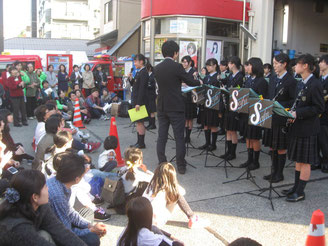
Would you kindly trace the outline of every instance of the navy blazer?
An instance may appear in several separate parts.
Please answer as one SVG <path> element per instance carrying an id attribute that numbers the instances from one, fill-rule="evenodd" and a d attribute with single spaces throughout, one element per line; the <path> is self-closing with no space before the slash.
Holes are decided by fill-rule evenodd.
<path id="1" fill-rule="evenodd" d="M 148 87 L 149 75 L 147 70 L 145 67 L 136 73 L 135 78 L 130 81 L 131 87 L 132 85 L 132 90 L 131 103 L 134 108 L 137 105 L 141 106 L 142 105 L 146 105 L 147 101 L 147 91 Z"/>
<path id="2" fill-rule="evenodd" d="M 327 99 L 325 101 L 325 110 L 323 114 L 321 115 L 320 120 L 320 124 L 323 125 L 328 125 L 328 99 L 327 101 L 328 97 L 328 77 L 324 80 L 323 81 L 323 77 L 321 77 L 320 80 L 321 83 L 323 88 L 323 96 L 326 97 L 327 95 Z"/>
<path id="3" fill-rule="evenodd" d="M 291 127 L 291 136 L 298 137 L 306 137 L 313 136 L 318 134 L 320 130 L 320 124 L 319 115 L 323 113 L 325 109 L 325 105 L 323 97 L 323 89 L 320 81 L 313 76 L 308 80 L 308 81 L 304 88 L 303 93 L 299 96 L 300 100 L 296 108 L 296 119 Z"/>
<path id="4" fill-rule="evenodd" d="M 284 77 L 280 81 L 277 76 L 272 76 L 269 82 L 268 91 L 268 99 L 272 100 L 272 99 L 276 98 L 274 99 L 281 104 L 284 108 L 291 108 L 295 100 L 296 93 L 297 81 L 293 76 L 288 73 L 286 73 Z M 277 124 L 283 126 L 286 124 L 287 118 L 274 114 L 273 117 L 273 124 L 275 125 Z"/>
<path id="5" fill-rule="evenodd" d="M 190 86 L 199 86 L 200 82 L 187 74 L 182 65 L 169 58 L 167 58 L 159 64 L 154 68 L 155 79 L 156 79 L 159 89 L 158 102 L 157 107 L 159 112 L 185 112 L 185 105 L 181 91 L 181 86 L 182 82 L 183 82 Z"/>

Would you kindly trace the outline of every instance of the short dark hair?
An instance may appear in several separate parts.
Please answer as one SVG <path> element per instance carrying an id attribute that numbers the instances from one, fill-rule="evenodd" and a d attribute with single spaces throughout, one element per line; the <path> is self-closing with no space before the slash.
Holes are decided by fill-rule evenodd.
<path id="1" fill-rule="evenodd" d="M 75 91 L 71 91 L 70 93 L 69 91 L 68 97 L 71 98 L 71 95 L 74 94 L 75 96 Z"/>
<path id="2" fill-rule="evenodd" d="M 221 66 L 226 66 L 227 68 L 228 64 L 227 60 L 221 60 L 220 63 Z"/>
<path id="3" fill-rule="evenodd" d="M 249 63 L 252 67 L 251 71 L 251 75 L 254 75 L 259 78 L 259 77 L 263 77 L 264 73 L 263 64 L 261 59 L 256 57 L 253 57 L 248 60 Z"/>
<path id="4" fill-rule="evenodd" d="M 51 110 L 55 110 L 56 108 L 56 104 L 51 103 L 51 100 L 50 102 L 48 101 L 45 105 L 49 111 Z"/>
<path id="5" fill-rule="evenodd" d="M 138 54 L 134 56 L 134 60 L 142 61 L 144 66 L 145 64 L 146 66 L 146 59 L 144 55 L 142 54 Z"/>
<path id="6" fill-rule="evenodd" d="M 240 238 L 239 238 L 229 244 L 228 246 L 262 246 L 262 245 L 254 240 L 253 240 L 249 238 L 242 237 Z"/>
<path id="7" fill-rule="evenodd" d="M 263 66 L 264 69 L 270 69 L 268 70 L 272 71 L 272 65 L 268 63 L 265 63 Z"/>
<path id="8" fill-rule="evenodd" d="M 218 61 L 214 58 L 211 58 L 207 60 L 205 65 L 208 66 L 216 65 L 216 69 L 218 72 L 219 66 L 218 65 Z"/>
<path id="9" fill-rule="evenodd" d="M 48 72 L 51 67 L 53 68 L 55 67 L 51 64 L 47 66 L 47 70 Z"/>
<path id="10" fill-rule="evenodd" d="M 62 116 L 59 114 L 53 114 L 55 115 L 51 115 L 47 120 L 45 124 L 45 127 L 46 133 L 51 134 L 56 134 L 60 125 L 62 120 Z"/>
<path id="11" fill-rule="evenodd" d="M 323 62 L 322 61 L 326 63 L 327 65 L 328 63 L 328 55 L 322 55 L 319 60 L 319 63 Z"/>
<path id="12" fill-rule="evenodd" d="M 85 171 L 85 168 L 84 163 L 85 163 L 84 158 L 80 156 L 77 154 L 69 152 L 65 152 L 63 153 L 65 154 L 61 155 L 61 159 L 57 170 L 56 179 L 62 183 L 68 183 L 73 181 L 77 178 L 82 176 Z"/>
<path id="13" fill-rule="evenodd" d="M 13 71 L 18 69 L 14 66 L 13 66 L 9 68 L 8 72 L 11 74 L 12 72 Z"/>
<path id="14" fill-rule="evenodd" d="M 90 71 L 91 69 L 91 68 L 89 64 L 85 64 L 83 68 L 84 68 L 85 71 L 87 66 L 88 66 Z"/>
<path id="15" fill-rule="evenodd" d="M 105 150 L 116 149 L 118 145 L 118 139 L 114 136 L 110 136 L 106 137 L 106 138 L 104 142 L 104 148 Z"/>
<path id="16" fill-rule="evenodd" d="M 240 70 L 241 62 L 240 58 L 236 56 L 233 56 L 229 58 L 228 61 L 228 62 L 234 64 L 238 70 L 239 68 Z"/>
<path id="17" fill-rule="evenodd" d="M 76 67 L 80 67 L 78 65 L 74 65 L 73 68 L 74 69 Z"/>
<path id="18" fill-rule="evenodd" d="M 44 86 L 44 84 L 48 83 L 48 84 L 50 83 L 46 80 L 45 79 L 42 83 L 42 86 Z"/>
<path id="19" fill-rule="evenodd" d="M 38 106 L 35 110 L 34 113 L 36 117 L 38 122 L 44 122 L 44 118 L 46 114 L 46 112 L 48 109 L 46 105 L 42 105 Z"/>
<path id="20" fill-rule="evenodd" d="M 13 65 L 15 67 L 20 64 L 22 64 L 22 62 L 17 60 L 17 61 L 14 62 Z"/>
<path id="21" fill-rule="evenodd" d="M 173 58 L 174 54 L 178 52 L 179 52 L 179 46 L 175 41 L 171 40 L 164 42 L 162 46 L 162 55 L 165 57 L 169 57 Z"/>
<path id="22" fill-rule="evenodd" d="M 196 45 L 194 43 L 190 42 L 187 46 L 187 50 L 190 48 L 192 48 L 194 52 L 193 53 L 193 54 L 197 52 Z"/>
<path id="23" fill-rule="evenodd" d="M 315 64 L 315 59 L 312 55 L 308 54 L 304 54 L 297 58 L 296 63 L 296 64 L 300 63 L 301 64 L 308 64 L 309 69 L 312 73 L 314 71 L 315 67 L 314 68 Z"/>

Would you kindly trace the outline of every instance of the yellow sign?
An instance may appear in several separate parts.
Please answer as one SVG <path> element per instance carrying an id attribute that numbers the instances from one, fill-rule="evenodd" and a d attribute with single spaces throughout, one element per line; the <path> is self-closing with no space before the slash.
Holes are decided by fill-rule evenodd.
<path id="1" fill-rule="evenodd" d="M 10 52 L 2 52 L 1 55 L 10 55 Z"/>
<path id="2" fill-rule="evenodd" d="M 144 105 L 140 107 L 139 111 L 135 111 L 137 110 L 135 108 L 128 110 L 129 115 L 132 123 L 133 122 L 149 117 L 148 116 L 148 115 L 145 105 Z"/>

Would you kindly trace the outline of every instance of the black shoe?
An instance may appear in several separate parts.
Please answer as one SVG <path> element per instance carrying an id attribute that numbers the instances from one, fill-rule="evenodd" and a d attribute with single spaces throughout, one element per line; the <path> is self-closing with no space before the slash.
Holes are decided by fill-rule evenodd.
<path id="1" fill-rule="evenodd" d="M 252 164 L 252 162 L 246 161 L 246 162 L 240 165 L 239 164 L 239 168 L 246 168 Z"/>
<path id="2" fill-rule="evenodd" d="M 209 145 L 207 148 L 208 151 L 213 151 L 217 149 L 217 146 L 215 145 Z"/>
<path id="3" fill-rule="evenodd" d="M 276 183 L 280 182 L 284 180 L 284 176 L 282 175 L 277 175 L 273 177 L 271 181 L 272 183 Z M 269 179 L 268 181 L 270 181 Z"/>
<path id="4" fill-rule="evenodd" d="M 304 193 L 300 195 L 298 194 L 296 193 L 298 192 L 295 192 L 287 196 L 286 201 L 291 202 L 298 202 L 304 200 L 305 200 L 305 195 Z"/>
<path id="5" fill-rule="evenodd" d="M 14 127 L 22 127 L 22 124 L 14 124 Z"/>
<path id="6" fill-rule="evenodd" d="M 111 215 L 106 213 L 102 208 L 98 208 L 94 213 L 94 218 L 96 221 L 103 222 L 108 221 L 111 217 Z"/>
<path id="7" fill-rule="evenodd" d="M 94 200 L 92 202 L 97 206 L 102 205 L 104 202 L 104 200 L 97 195 L 96 195 Z"/>
<path id="8" fill-rule="evenodd" d="M 22 123 L 24 126 L 28 126 L 28 124 L 29 123 L 26 122 Z"/>
<path id="9" fill-rule="evenodd" d="M 134 147 L 135 148 L 144 149 L 147 147 L 145 146 L 147 145 L 138 143 L 132 147 Z"/>
<path id="10" fill-rule="evenodd" d="M 186 167 L 184 166 L 178 166 L 178 173 L 182 175 L 186 173 Z"/>
<path id="11" fill-rule="evenodd" d="M 248 167 L 248 168 L 250 171 L 255 170 L 260 168 L 260 164 L 258 162 L 255 162 L 251 163 Z"/>
<path id="12" fill-rule="evenodd" d="M 236 155 L 232 154 L 229 154 L 226 159 L 228 161 L 230 161 L 236 159 Z"/>
<path id="13" fill-rule="evenodd" d="M 296 189 L 297 188 L 292 187 L 292 188 L 284 190 L 281 191 L 282 194 L 287 196 L 292 194 L 295 193 Z"/>
<path id="14" fill-rule="evenodd" d="M 263 176 L 263 179 L 266 180 L 270 181 L 272 175 L 271 174 Z"/>
<path id="15" fill-rule="evenodd" d="M 219 158 L 225 159 L 226 158 L 230 155 L 229 154 L 228 152 L 224 154 L 219 156 Z"/>
<path id="16" fill-rule="evenodd" d="M 152 130 L 156 129 L 156 125 L 150 125 L 145 129 L 150 130 Z"/>
<path id="17" fill-rule="evenodd" d="M 218 131 L 218 135 L 225 135 L 226 133 L 222 128 Z"/>
<path id="18" fill-rule="evenodd" d="M 207 144 L 205 144 L 197 148 L 200 150 L 204 150 L 208 148 L 210 146 Z"/>

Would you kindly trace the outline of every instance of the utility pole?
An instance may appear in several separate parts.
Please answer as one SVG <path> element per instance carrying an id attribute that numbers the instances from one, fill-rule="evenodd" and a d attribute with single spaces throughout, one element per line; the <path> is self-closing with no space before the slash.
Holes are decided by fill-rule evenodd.
<path id="1" fill-rule="evenodd" d="M 4 30 L 3 19 L 3 0 L 0 0 L 0 55 L 4 50 L 4 33 L 3 28 Z"/>

